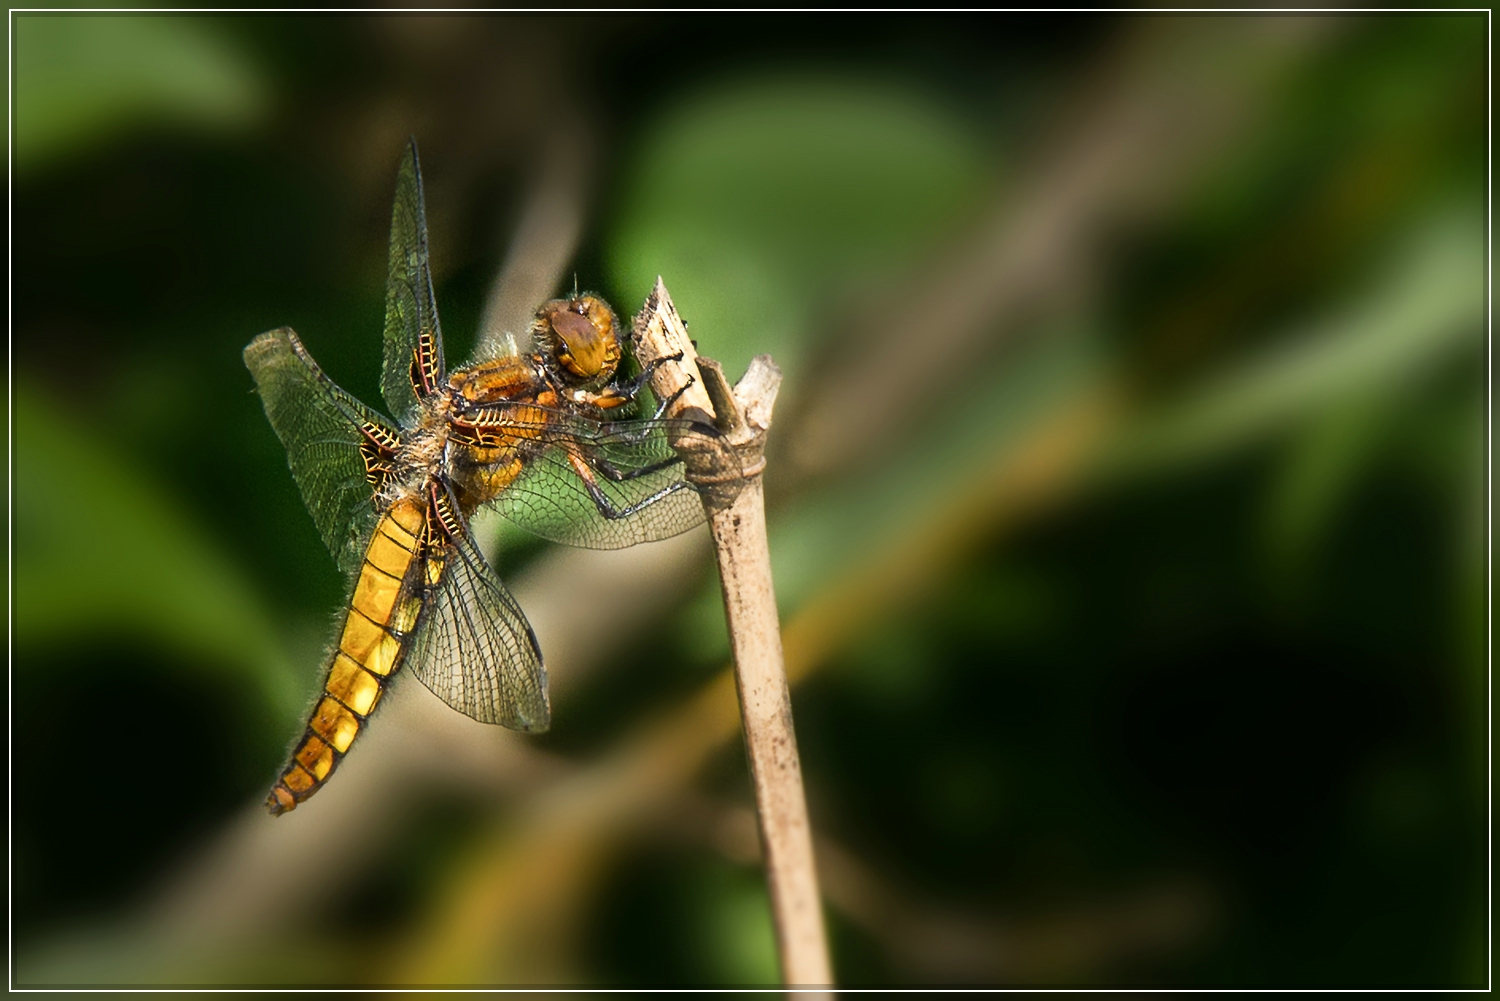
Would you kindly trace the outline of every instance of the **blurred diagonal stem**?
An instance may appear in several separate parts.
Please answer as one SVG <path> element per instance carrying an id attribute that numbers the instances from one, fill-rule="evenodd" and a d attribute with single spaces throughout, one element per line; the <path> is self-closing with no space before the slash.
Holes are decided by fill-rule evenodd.
<path id="1" fill-rule="evenodd" d="M 542 140 L 542 156 L 504 262 L 487 297 L 475 351 L 476 357 L 492 357 L 514 350 L 514 337 L 525 334 L 538 304 L 553 296 L 575 251 L 582 231 L 591 157 L 591 136 L 586 126 L 569 115 Z"/>
<path id="2" fill-rule="evenodd" d="M 634 348 L 642 366 L 657 365 L 651 385 L 661 399 L 674 400 L 671 417 L 701 412 L 711 415 L 739 463 L 731 462 L 721 449 L 700 448 L 692 434 L 675 443 L 685 460 L 688 479 L 699 487 L 710 520 L 732 649 L 743 730 L 753 781 L 783 983 L 799 986 L 830 985 L 833 981 L 823 926 L 810 827 L 795 736 L 772 577 L 761 474 L 764 467 L 764 447 L 782 375 L 766 354 L 755 357 L 742 381 L 731 391 L 718 363 L 699 357 L 660 277 L 634 324 Z"/>

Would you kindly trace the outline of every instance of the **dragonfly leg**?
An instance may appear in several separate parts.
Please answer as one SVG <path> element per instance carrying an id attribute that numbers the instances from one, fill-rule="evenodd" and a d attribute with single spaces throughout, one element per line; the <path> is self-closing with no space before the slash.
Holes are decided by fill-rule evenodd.
<path id="1" fill-rule="evenodd" d="M 660 402 L 653 416 L 652 420 L 659 420 L 667 413 L 672 406 L 686 391 L 695 381 L 695 376 L 689 375 L 684 383 L 668 397 Z"/>
<path id="2" fill-rule="evenodd" d="M 638 478 L 658 472 L 678 464 L 682 461 L 681 456 L 673 456 L 647 466 L 626 471 L 622 471 L 607 459 L 599 458 L 589 460 L 590 465 L 608 479 L 614 482 L 621 482 Z"/>
<path id="3" fill-rule="evenodd" d="M 604 391 L 592 395 L 588 402 L 605 409 L 611 409 L 632 403 L 649 382 L 659 367 L 666 362 L 682 360 L 683 354 L 679 353 L 658 358 L 649 363 L 637 376 L 627 382 L 608 386 Z M 658 407 L 655 417 L 660 418 L 669 404 L 678 397 L 683 390 L 679 390 L 667 401 Z"/>
<path id="4" fill-rule="evenodd" d="M 694 486 L 686 480 L 679 480 L 671 483 L 636 503 L 618 509 L 599 488 L 597 483 L 586 483 L 590 495 L 601 514 L 610 521 L 629 517 L 670 495 L 681 490 L 695 490 Z"/>
<path id="5" fill-rule="evenodd" d="M 627 400 L 633 400 L 649 382 L 659 367 L 668 362 L 682 361 L 683 352 L 678 352 L 672 355 L 667 355 L 654 359 L 647 365 L 631 380 L 623 385 L 616 387 L 616 391 Z"/>
<path id="6" fill-rule="evenodd" d="M 628 517 L 680 490 L 695 488 L 688 481 L 682 480 L 675 481 L 633 504 L 618 508 L 602 489 L 595 475 L 595 468 L 580 452 L 569 450 L 570 461 L 598 511 L 608 520 L 616 520 Z"/>
<path id="7" fill-rule="evenodd" d="M 660 421 L 673 405 L 694 382 L 696 377 L 690 375 L 685 383 L 664 400 L 660 401 L 649 421 Z M 631 443 L 637 443 L 645 440 L 658 431 L 656 427 L 648 425 L 635 431 L 623 431 L 619 433 L 620 440 Z M 640 391 L 638 386 L 629 398 L 634 398 L 634 393 Z M 668 358 L 659 360 L 672 360 Z"/>

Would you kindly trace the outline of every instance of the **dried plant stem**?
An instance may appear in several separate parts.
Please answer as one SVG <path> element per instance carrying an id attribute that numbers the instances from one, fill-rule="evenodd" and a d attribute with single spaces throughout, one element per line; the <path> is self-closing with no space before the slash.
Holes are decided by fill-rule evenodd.
<path id="1" fill-rule="evenodd" d="M 743 729 L 753 782 L 783 982 L 790 986 L 832 986 L 810 828 L 795 736 L 770 564 L 761 473 L 764 467 L 764 445 L 781 376 L 768 356 L 758 356 L 732 392 L 716 362 L 699 358 L 660 278 L 634 324 L 635 349 L 641 365 L 681 355 L 657 367 L 652 388 L 663 400 L 677 394 L 672 416 L 709 415 L 737 454 L 737 466 L 724 463 L 719 449 L 695 449 L 691 438 L 677 442 L 686 462 L 688 478 L 698 485 L 710 517 L 733 654 Z"/>
<path id="2" fill-rule="evenodd" d="M 753 779 L 784 982 L 790 985 L 818 985 L 831 983 L 812 844 L 769 565 L 762 490 L 758 478 L 728 508 L 714 515 L 712 527 L 734 657 L 736 679 L 747 750 Z"/>

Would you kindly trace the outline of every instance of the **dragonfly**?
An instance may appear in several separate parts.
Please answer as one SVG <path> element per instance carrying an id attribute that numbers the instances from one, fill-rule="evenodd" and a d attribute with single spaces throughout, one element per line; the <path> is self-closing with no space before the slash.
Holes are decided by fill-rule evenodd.
<path id="1" fill-rule="evenodd" d="M 473 719 L 536 734 L 548 729 L 551 715 L 542 652 L 524 613 L 476 544 L 469 521 L 481 509 L 492 510 L 545 539 L 606 550 L 674 536 L 704 521 L 704 508 L 674 446 L 687 438 L 734 456 L 708 424 L 662 418 L 672 400 L 663 400 L 650 417 L 637 418 L 654 365 L 624 378 L 619 320 L 604 298 L 580 292 L 542 304 L 532 321 L 530 350 L 486 350 L 457 370 L 446 369 L 429 259 L 422 179 L 415 140 L 400 163 L 392 218 L 381 378 L 385 414 L 364 404 L 329 379 L 290 327 L 264 332 L 243 353 L 271 425 L 286 449 L 290 471 L 319 533 L 348 581 L 348 596 L 323 666 L 323 687 L 265 803 L 273 816 L 291 811 L 325 785 L 363 730 L 397 672 L 407 666 L 440 700 Z"/>

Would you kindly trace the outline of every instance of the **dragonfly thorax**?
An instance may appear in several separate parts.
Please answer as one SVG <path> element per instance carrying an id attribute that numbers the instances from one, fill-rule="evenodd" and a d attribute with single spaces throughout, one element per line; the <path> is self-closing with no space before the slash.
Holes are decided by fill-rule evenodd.
<path id="1" fill-rule="evenodd" d="M 535 400 L 550 388 L 546 371 L 537 355 L 510 355 L 475 364 L 455 371 L 450 375 L 446 414 L 461 418 L 465 412 L 493 404 Z"/>
<path id="2" fill-rule="evenodd" d="M 446 468 L 450 423 L 448 415 L 451 408 L 444 394 L 438 395 L 420 409 L 415 424 L 401 432 L 393 463 L 393 474 L 387 482 L 383 492 L 388 503 L 394 503 L 403 498 L 425 493 L 429 484 L 446 473 Z"/>

